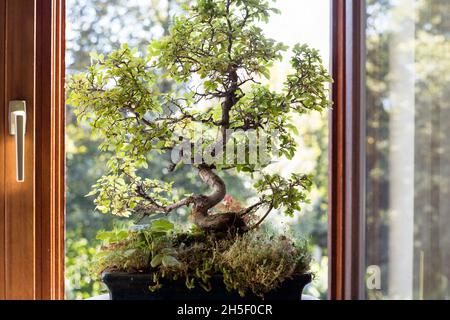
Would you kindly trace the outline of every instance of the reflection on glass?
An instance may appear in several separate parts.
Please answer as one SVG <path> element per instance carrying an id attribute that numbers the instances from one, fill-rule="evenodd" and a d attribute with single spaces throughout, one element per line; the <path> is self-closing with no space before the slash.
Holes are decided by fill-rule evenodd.
<path id="1" fill-rule="evenodd" d="M 450 299 L 450 149 L 450 14 L 450 2 L 446 0 L 367 0 L 366 48 L 367 52 L 366 75 L 367 140 L 366 251 L 367 267 L 371 270 L 377 265 L 380 269 L 380 275 L 369 273 L 367 294 L 369 298 L 408 299 Z M 369 282 L 374 280 L 379 275 L 380 286 L 374 289 Z"/>

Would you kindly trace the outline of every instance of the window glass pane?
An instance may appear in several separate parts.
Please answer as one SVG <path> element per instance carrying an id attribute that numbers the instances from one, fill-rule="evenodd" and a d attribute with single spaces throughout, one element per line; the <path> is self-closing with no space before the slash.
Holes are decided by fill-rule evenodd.
<path id="1" fill-rule="evenodd" d="M 446 299 L 450 298 L 450 198 L 450 76 L 450 2 L 446 0 L 367 0 L 366 48 L 367 52 L 366 74 L 367 132 L 367 162 L 366 229 L 367 293 L 369 298 L 430 299 Z"/>
<path id="2" fill-rule="evenodd" d="M 96 241 L 96 232 L 101 229 L 110 230 L 114 224 L 126 223 L 119 218 L 96 212 L 92 197 L 85 197 L 100 176 L 105 174 L 105 163 L 111 155 L 97 150 L 100 142 L 91 136 L 89 124 L 77 122 L 72 107 L 67 105 L 67 189 L 66 244 L 66 299 L 80 299 L 104 293 L 101 282 L 91 276 L 89 268 L 100 241 Z M 172 15 L 181 12 L 180 0 L 67 0 L 67 40 L 66 65 L 68 75 L 84 71 L 90 64 L 90 52 L 108 54 L 124 42 L 144 53 L 150 41 L 168 33 Z M 309 238 L 314 255 L 313 270 L 317 275 L 313 285 L 309 287 L 309 294 L 322 298 L 326 298 L 327 286 L 327 179 L 328 158 L 327 151 L 328 141 L 327 114 L 295 118 L 295 124 L 299 129 L 299 151 L 291 162 L 281 161 L 273 165 L 271 170 L 286 175 L 293 173 L 311 173 L 314 178 L 314 186 L 310 194 L 311 203 L 303 205 L 302 212 L 296 212 L 294 217 L 281 219 L 281 215 L 273 214 L 269 225 L 274 228 L 287 229 L 296 235 Z M 320 50 L 324 61 L 328 62 L 329 50 L 330 0 L 282 0 L 273 5 L 281 10 L 280 16 L 273 15 L 268 24 L 260 24 L 267 35 L 290 46 L 296 43 L 305 43 Z M 253 197 L 252 182 L 244 176 L 228 174 L 224 177 L 229 187 L 228 193 L 239 201 L 244 202 Z M 186 168 L 173 177 L 180 193 L 197 193 L 206 191 L 196 178 L 195 173 Z M 289 69 L 289 63 L 276 63 L 271 71 L 272 77 L 266 83 L 274 90 L 280 89 Z M 167 159 L 160 156 L 151 159 L 152 177 L 167 175 Z M 182 222 L 187 222 L 187 212 L 170 217 Z M 161 87 L 173 85 L 169 83 L 161 83 Z"/>

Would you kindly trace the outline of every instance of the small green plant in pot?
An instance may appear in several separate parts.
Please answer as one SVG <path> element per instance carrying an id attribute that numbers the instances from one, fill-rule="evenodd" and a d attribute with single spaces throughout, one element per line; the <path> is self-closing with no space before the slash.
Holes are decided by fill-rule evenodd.
<path id="1" fill-rule="evenodd" d="M 169 36 L 150 42 L 147 55 L 141 55 L 124 45 L 107 56 L 93 56 L 93 65 L 84 73 L 74 75 L 69 82 L 69 103 L 75 107 L 79 118 L 90 121 L 94 133 L 102 138 L 101 150 L 115 151 L 115 155 L 107 163 L 109 172 L 98 181 L 90 194 L 101 212 L 137 220 L 150 219 L 150 224 L 141 227 L 99 233 L 104 245 L 97 259 L 96 268 L 109 288 L 113 298 L 122 299 L 215 299 L 262 298 L 299 299 L 304 285 L 311 280 L 308 274 L 309 258 L 306 244 L 280 235 L 271 235 L 261 231 L 261 225 L 272 211 L 292 215 L 306 199 L 311 183 L 309 176 L 296 174 L 286 177 L 271 173 L 268 167 L 278 157 L 292 158 L 297 149 L 292 115 L 324 110 L 330 106 L 326 85 L 332 81 L 320 58 L 318 51 L 303 45 L 295 45 L 291 59 L 292 73 L 288 76 L 280 93 L 261 83 L 262 78 L 269 78 L 272 63 L 283 58 L 282 54 L 288 48 L 274 40 L 266 38 L 257 24 L 268 20 L 270 13 L 278 12 L 265 0 L 199 0 L 175 18 Z M 221 174 L 226 171 L 249 176 L 256 180 L 254 187 L 259 199 L 251 199 L 243 206 L 227 194 L 227 186 Z M 171 174 L 185 166 L 190 167 L 203 185 L 211 190 L 202 194 L 180 194 L 170 178 Z M 167 175 L 163 181 L 151 178 L 152 166 L 148 156 L 153 153 L 167 155 Z M 186 230 L 160 217 L 177 215 L 182 210 L 188 210 L 192 227 Z M 178 86 L 161 85 L 161 79 L 176 82 Z"/>

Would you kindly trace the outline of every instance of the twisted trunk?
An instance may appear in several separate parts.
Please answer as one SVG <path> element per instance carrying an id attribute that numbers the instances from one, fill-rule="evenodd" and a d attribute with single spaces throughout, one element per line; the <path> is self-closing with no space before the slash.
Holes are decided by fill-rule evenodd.
<path id="1" fill-rule="evenodd" d="M 221 202 L 224 198 L 226 194 L 226 186 L 223 180 L 219 176 L 215 174 L 213 170 L 205 166 L 201 166 L 198 173 L 201 180 L 209 186 L 213 190 L 211 194 L 207 195 L 198 196 L 194 202 L 193 209 L 191 214 L 194 222 L 200 229 L 211 232 L 224 231 L 242 230 L 246 228 L 246 224 L 245 223 L 238 213 L 229 213 L 209 214 L 209 210 Z"/>
<path id="2" fill-rule="evenodd" d="M 213 189 L 213 192 L 209 195 L 204 197 L 207 201 L 208 209 L 213 207 L 221 202 L 224 198 L 226 194 L 226 186 L 223 180 L 217 175 L 213 171 L 213 170 L 205 166 L 199 168 L 198 174 L 202 181 Z"/>
<path id="3" fill-rule="evenodd" d="M 203 165 L 199 167 L 199 178 L 213 190 L 211 194 L 198 196 L 194 203 L 192 212 L 193 222 L 202 230 L 215 232 L 220 231 L 225 231 L 242 230 L 246 229 L 246 225 L 243 219 L 239 213 L 229 213 L 209 214 L 209 210 L 221 202 L 224 198 L 226 194 L 226 187 L 224 181 L 208 166 Z M 230 66 L 229 71 L 229 76 L 230 86 L 227 91 L 227 94 L 224 101 L 222 102 L 221 139 L 218 143 L 222 144 L 221 148 L 223 153 L 228 141 L 227 130 L 230 126 L 230 111 L 237 102 L 238 99 L 236 95 L 238 78 L 237 72 L 235 66 Z M 229 48 L 229 53 L 231 54 L 232 39 L 230 39 Z"/>

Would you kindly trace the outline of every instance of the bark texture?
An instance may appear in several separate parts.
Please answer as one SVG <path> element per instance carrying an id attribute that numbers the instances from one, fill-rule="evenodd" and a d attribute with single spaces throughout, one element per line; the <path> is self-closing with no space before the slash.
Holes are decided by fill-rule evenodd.
<path id="1" fill-rule="evenodd" d="M 209 214 L 209 210 L 221 202 L 224 198 L 226 194 L 226 186 L 223 180 L 211 169 L 205 166 L 199 167 L 199 178 L 213 190 L 209 195 L 204 195 L 198 196 L 194 202 L 192 213 L 193 222 L 201 229 L 210 232 L 241 230 L 246 229 L 246 224 L 239 213 L 230 212 L 230 213 Z"/>

